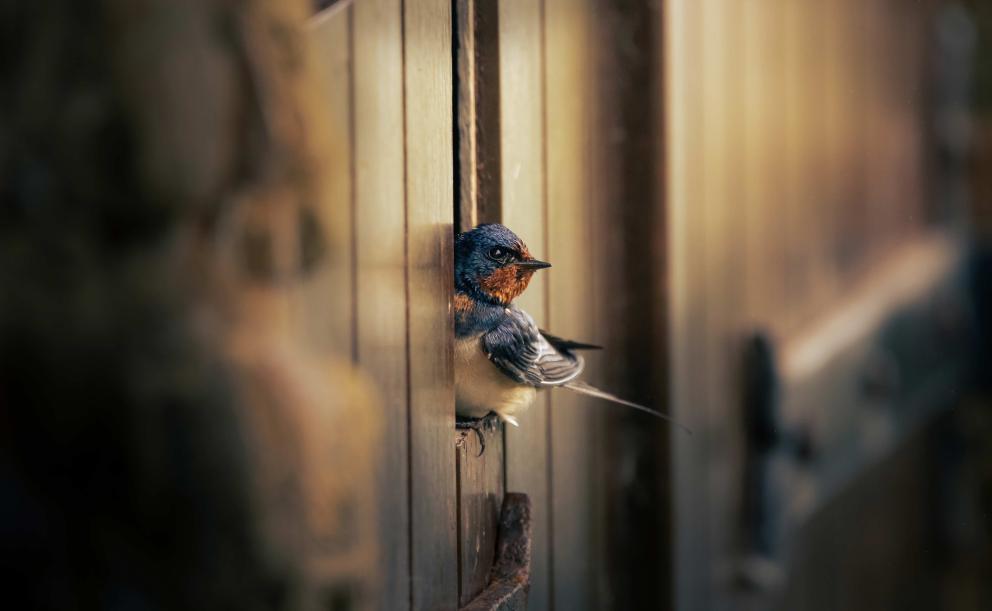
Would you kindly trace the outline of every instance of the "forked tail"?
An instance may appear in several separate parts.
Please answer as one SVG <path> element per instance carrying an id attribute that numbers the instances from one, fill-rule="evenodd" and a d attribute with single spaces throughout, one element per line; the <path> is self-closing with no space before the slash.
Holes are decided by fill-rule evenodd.
<path id="1" fill-rule="evenodd" d="M 631 402 L 623 399 L 578 380 L 574 380 L 561 385 L 564 387 L 582 394 L 595 397 L 630 407 L 650 414 L 654 416 L 667 421 L 680 428 L 687 433 L 693 435 L 692 431 L 687 427 L 671 417 L 642 405 Z"/>

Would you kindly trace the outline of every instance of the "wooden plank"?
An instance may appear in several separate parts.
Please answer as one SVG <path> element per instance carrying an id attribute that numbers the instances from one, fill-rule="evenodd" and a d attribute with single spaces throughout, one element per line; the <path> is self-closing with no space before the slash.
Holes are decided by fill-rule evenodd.
<path id="1" fill-rule="evenodd" d="M 530 0 L 510 0 L 499 3 L 500 69 L 501 148 L 502 162 L 502 221 L 525 241 L 534 257 L 547 261 L 545 214 L 543 62 L 543 3 Z M 534 610 L 550 609 L 550 526 L 548 421 L 549 393 L 540 393 L 533 407 L 520 417 L 520 427 L 505 427 L 507 491 L 524 492 L 530 497 L 532 510 L 532 546 L 531 585 L 528 608 Z M 548 276 L 557 273 L 557 268 L 536 274 L 526 293 L 517 300 L 518 305 L 533 316 L 538 325 L 546 327 Z"/>
<path id="2" fill-rule="evenodd" d="M 421 0 L 403 5 L 405 132 L 406 143 L 407 263 L 410 423 L 411 549 L 412 609 L 446 610 L 458 607 L 458 571 L 456 518 L 456 467 L 451 445 L 454 434 L 454 399 L 452 357 L 453 323 L 450 305 L 452 291 L 453 187 L 451 2 L 447 0 Z"/>
<path id="3" fill-rule="evenodd" d="M 499 222 L 501 206 L 501 192 L 500 153 L 501 135 L 498 4 L 482 0 L 456 0 L 454 4 L 456 11 L 457 78 L 458 161 L 456 180 L 458 187 L 457 219 L 460 231 L 468 230 L 484 222 Z"/>
<path id="4" fill-rule="evenodd" d="M 699 78 L 703 69 L 701 60 L 705 43 L 701 10 L 698 3 L 684 0 L 669 4 L 666 22 L 668 95 L 666 104 L 669 109 L 667 151 L 670 162 L 667 200 L 669 212 L 670 305 L 669 317 L 671 364 L 671 407 L 675 416 L 696 433 L 692 438 L 676 434 L 673 438 L 675 504 L 673 509 L 675 609 L 710 608 L 711 593 L 708 571 L 712 560 L 708 524 L 705 481 L 708 465 L 706 435 L 708 419 L 706 411 L 695 409 L 705 400 L 700 391 L 705 385 L 704 340 L 702 334 L 706 303 L 703 299 L 701 261 L 703 250 L 701 185 L 706 181 L 704 153 L 699 132 L 703 118 L 703 101 Z"/>
<path id="5" fill-rule="evenodd" d="M 775 190 L 769 179 L 777 131 L 774 104 L 772 57 L 768 50 L 771 37 L 768 20 L 773 10 L 766 3 L 732 9 L 722 0 L 700 0 L 704 44 L 699 51 L 702 64 L 699 115 L 694 125 L 701 137 L 701 166 L 690 173 L 700 181 L 699 198 L 688 204 L 697 210 L 693 220 L 701 225 L 694 233 L 703 237 L 693 244 L 693 290 L 706 305 L 694 323 L 700 326 L 688 332 L 697 338 L 692 395 L 701 399 L 691 409 L 704 412 L 705 423 L 687 443 L 704 443 L 706 448 L 706 475 L 694 484 L 703 489 L 708 508 L 705 517 L 707 563 L 718 562 L 734 549 L 739 537 L 737 516 L 740 463 L 739 415 L 736 388 L 737 343 L 747 328 L 763 318 L 773 303 L 773 262 L 775 233 Z M 709 587 L 705 603 L 697 602 L 700 608 L 723 608 L 732 605 L 725 589 L 711 587 L 713 574 L 711 569 L 697 587 Z M 746 56 L 729 45 L 744 43 L 746 34 L 757 34 L 758 65 L 735 66 L 732 62 Z M 739 306 L 751 282 L 761 287 L 757 302 L 763 310 L 743 312 Z M 746 92 L 760 107 L 749 107 L 734 122 L 732 98 Z M 746 245 L 752 251 L 747 260 L 758 263 L 758 269 L 751 268 L 744 284 L 738 263 Z M 737 186 L 731 183 L 732 168 L 748 168 L 747 158 L 753 157 L 752 176 L 742 175 Z M 754 178 L 745 208 L 736 199 L 749 178 Z M 745 31 L 739 26 L 744 13 L 752 13 L 758 27 Z M 739 229 L 745 226 L 760 233 L 747 236 Z M 762 224 L 761 228 L 744 222 L 748 216 Z M 746 87 L 760 88 L 757 96 Z M 744 152 L 740 159 L 731 156 Z M 745 237 L 756 238 L 748 244 Z"/>
<path id="6" fill-rule="evenodd" d="M 594 7 L 591 48 L 595 51 L 592 63 L 589 158 L 590 240 L 585 257 L 592 317 L 586 337 L 606 348 L 590 362 L 589 377 L 593 383 L 632 400 L 663 409 L 666 384 L 664 334 L 664 222 L 658 175 L 663 163 L 659 138 L 661 57 L 655 54 L 661 38 L 660 6 L 647 3 L 599 2 Z M 670 600 L 669 530 L 664 472 L 668 461 L 666 439 L 670 430 L 664 423 L 618 405 L 596 401 L 592 413 L 599 423 L 590 452 L 595 453 L 594 510 L 597 557 L 594 576 L 605 585 L 603 598 L 613 609 L 666 608 Z M 633 47 L 644 52 L 629 53 Z"/>
<path id="7" fill-rule="evenodd" d="M 478 436 L 472 431 L 459 433 L 459 441 L 456 447 L 456 458 L 458 471 L 459 527 L 459 605 L 464 606 L 476 598 L 488 585 L 495 558 L 501 507 L 504 495 L 503 444 L 499 433 L 484 433 L 486 440 L 485 450 L 481 457 Z"/>
<path id="8" fill-rule="evenodd" d="M 463 232 L 481 223 L 501 221 L 501 139 L 498 7 L 495 3 L 461 0 L 455 3 L 458 85 L 458 193 L 457 220 Z M 471 446 L 466 452 L 465 434 L 457 434 L 456 458 L 458 498 L 459 599 L 461 606 L 469 603 L 486 588 L 496 553 L 498 515 L 504 491 L 504 437 L 501 429 L 497 434 L 486 433 L 486 451 L 479 456 L 476 436 L 472 433 Z"/>
<path id="9" fill-rule="evenodd" d="M 307 32 L 318 59 L 318 82 L 322 89 L 321 112 L 326 121 L 330 153 L 323 169 L 327 187 L 327 196 L 314 212 L 317 226 L 326 236 L 328 261 L 319 263 L 293 293 L 294 317 L 299 320 L 304 341 L 321 351 L 354 357 L 355 300 L 354 281 L 353 189 L 352 172 L 354 164 L 351 137 L 352 132 L 350 31 L 348 16 L 341 15 L 331 19 L 319 19 Z"/>
<path id="10" fill-rule="evenodd" d="M 380 492 L 380 562 L 383 584 L 379 606 L 384 609 L 409 609 L 411 596 L 410 571 L 409 461 L 406 292 L 404 205 L 404 139 L 402 15 L 400 0 L 364 0 L 353 6 L 354 47 L 355 169 L 357 284 L 357 361 L 373 378 L 386 409 L 384 440 L 379 449 L 382 467 L 377 479 Z"/>
<path id="11" fill-rule="evenodd" d="M 589 82 L 588 16 L 591 3 L 577 3 L 566 0 L 546 0 L 544 25 L 546 106 L 548 228 L 555 227 L 548 237 L 548 257 L 558 264 L 547 275 L 549 295 L 548 325 L 556 333 L 567 337 L 589 338 L 589 281 L 585 267 L 591 236 L 586 217 L 589 204 L 586 157 L 589 114 L 586 98 L 593 89 Z M 552 395 L 549 416 L 552 462 L 552 560 L 551 595 L 553 608 L 575 610 L 601 608 L 595 570 L 597 564 L 593 522 L 595 497 L 590 482 L 594 468 L 592 416 L 594 408 L 589 400 L 565 391 L 558 391 Z"/>

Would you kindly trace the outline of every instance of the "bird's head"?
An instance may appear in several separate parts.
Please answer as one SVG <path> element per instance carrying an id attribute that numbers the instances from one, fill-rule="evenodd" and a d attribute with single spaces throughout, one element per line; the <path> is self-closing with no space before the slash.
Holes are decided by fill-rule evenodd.
<path id="1" fill-rule="evenodd" d="M 507 305 L 525 290 L 534 272 L 551 266 L 547 262 L 535 260 L 521 239 L 502 224 L 485 224 L 458 235 L 455 242 L 455 286 L 457 290 L 479 300 L 501 305 Z"/>

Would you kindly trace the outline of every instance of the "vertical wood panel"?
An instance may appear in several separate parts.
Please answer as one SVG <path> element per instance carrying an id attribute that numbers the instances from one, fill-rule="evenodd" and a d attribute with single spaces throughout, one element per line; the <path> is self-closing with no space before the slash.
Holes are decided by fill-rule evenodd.
<path id="1" fill-rule="evenodd" d="M 705 424 L 688 443 L 703 439 L 706 449 L 706 476 L 694 485 L 705 487 L 709 508 L 706 512 L 708 554 L 724 555 L 734 547 L 737 537 L 735 516 L 740 463 L 735 375 L 738 335 L 742 329 L 735 319 L 743 317 L 739 307 L 741 292 L 747 285 L 737 280 L 741 275 L 738 265 L 745 243 L 741 228 L 747 215 L 755 214 L 765 235 L 774 231 L 775 218 L 767 197 L 771 189 L 767 181 L 775 128 L 764 124 L 758 142 L 745 139 L 759 132 L 745 127 L 735 134 L 733 112 L 725 100 L 739 98 L 749 84 L 763 89 L 759 108 L 749 107 L 740 119 L 748 118 L 760 124 L 772 94 L 768 63 L 760 71 L 746 72 L 731 63 L 741 55 L 729 46 L 745 40 L 739 24 L 744 12 L 756 12 L 759 19 L 767 17 L 770 8 L 766 0 L 762 9 L 752 3 L 738 12 L 726 0 L 701 0 L 698 4 L 705 35 L 700 53 L 704 71 L 699 86 L 701 121 L 694 124 L 701 138 L 704 175 L 692 174 L 699 181 L 699 198 L 688 204 L 698 209 L 694 220 L 702 226 L 694 231 L 703 238 L 694 245 L 695 287 L 706 302 L 696 321 L 699 357 L 706 369 L 694 364 L 696 377 L 705 372 L 705 381 L 699 380 L 698 396 L 703 399 L 692 409 L 705 411 Z M 742 149 L 754 157 L 755 184 L 751 185 L 761 196 L 746 199 L 746 208 L 733 204 L 740 192 L 731 186 L 732 168 L 739 163 L 731 154 Z M 759 261 L 759 269 L 747 276 L 747 282 L 760 283 L 765 293 L 758 302 L 766 307 L 771 298 L 766 265 L 772 250 L 759 242 L 748 244 L 758 251 L 752 261 Z M 720 608 L 729 602 L 725 583 L 709 569 L 697 585 L 708 589 L 709 608 Z M 764 34 L 758 44 L 769 45 L 768 37 Z M 741 176 L 741 185 L 747 185 L 746 176 Z M 736 134 L 743 141 L 734 143 Z"/>
<path id="2" fill-rule="evenodd" d="M 495 556 L 499 519 L 504 493 L 503 444 L 488 434 L 484 454 L 480 456 L 480 446 L 477 435 L 469 430 L 456 447 L 456 458 L 458 471 L 459 527 L 459 605 L 465 605 L 473 600 L 488 584 Z"/>
<path id="3" fill-rule="evenodd" d="M 547 0 L 545 4 L 545 52 L 547 161 L 548 217 L 549 234 L 547 247 L 549 259 L 560 263 L 548 273 L 549 299 L 548 325 L 555 333 L 568 337 L 588 338 L 591 317 L 588 304 L 589 286 L 585 266 L 590 231 L 585 220 L 589 204 L 586 160 L 588 107 L 586 97 L 591 87 L 586 83 L 590 58 L 587 54 L 589 4 L 564 0 Z M 549 416 L 552 450 L 552 588 L 553 608 L 574 610 L 599 609 L 593 522 L 595 501 L 590 482 L 594 467 L 592 452 L 594 436 L 590 421 L 592 414 L 589 400 L 565 391 L 552 394 Z"/>
<path id="4" fill-rule="evenodd" d="M 543 1 L 511 0 L 499 3 L 500 94 L 501 124 L 505 126 L 501 133 L 502 175 L 502 221 L 524 240 L 536 258 L 547 260 L 545 213 L 543 73 L 542 22 Z M 531 586 L 527 608 L 537 611 L 550 608 L 550 526 L 548 421 L 549 391 L 541 392 L 532 408 L 520 417 L 520 427 L 506 427 L 506 486 L 509 491 L 528 493 L 532 504 L 532 551 Z M 546 329 L 547 287 L 548 276 L 558 273 L 558 267 L 535 275 L 526 293 L 517 300 L 518 305 L 533 316 L 539 326 Z"/>
<path id="5" fill-rule="evenodd" d="M 501 205 L 500 141 L 501 137 L 499 56 L 500 52 L 499 19 L 499 4 L 483 0 L 454 0 L 456 27 L 458 95 L 457 106 L 458 120 L 458 219 L 460 231 L 469 230 L 482 223 L 499 221 Z"/>
<path id="6" fill-rule="evenodd" d="M 607 256 L 615 250 L 612 245 L 619 229 L 607 213 L 610 166 L 603 161 L 609 154 L 604 150 L 617 135 L 604 106 L 617 104 L 605 98 L 603 65 L 607 42 L 603 40 L 604 30 L 611 26 L 600 4 L 594 0 L 579 4 L 583 16 L 578 34 L 584 41 L 581 59 L 587 65 L 581 80 L 573 83 L 573 95 L 582 97 L 581 173 L 577 174 L 575 182 L 583 186 L 584 192 L 577 202 L 582 218 L 578 232 L 559 234 L 555 221 L 550 221 L 550 228 L 554 228 L 550 248 L 567 248 L 566 260 L 571 263 L 570 274 L 583 270 L 576 278 L 579 292 L 565 297 L 572 304 L 585 300 L 584 321 L 569 335 L 604 346 L 606 350 L 586 352 L 583 379 L 600 388 L 609 387 L 607 376 L 607 360 L 619 346 L 612 345 L 605 296 L 612 286 L 606 280 Z M 584 411 L 580 441 L 577 449 L 588 463 L 580 491 L 587 500 L 589 513 L 582 527 L 588 537 L 585 579 L 591 590 L 584 603 L 598 609 L 611 604 L 611 592 L 606 569 L 608 560 L 606 513 L 608 502 L 607 495 L 609 428 L 615 421 L 609 406 L 600 401 L 581 398 Z M 627 298 L 625 293 L 614 294 L 614 299 Z M 556 290 L 553 297 L 562 299 Z"/>
<path id="7" fill-rule="evenodd" d="M 411 518 L 411 561 L 413 609 L 449 610 L 457 607 L 458 583 L 456 520 L 455 457 L 451 444 L 454 437 L 454 398 L 452 360 L 453 324 L 450 306 L 452 289 L 453 187 L 451 5 L 449 0 L 422 0 L 404 3 L 404 86 L 406 147 L 407 269 L 409 354 Z"/>
<path id="8" fill-rule="evenodd" d="M 458 212 L 459 230 L 466 231 L 481 223 L 501 222 L 501 141 L 503 133 L 514 129 L 502 130 L 500 112 L 500 53 L 499 8 L 498 4 L 473 0 L 457 0 L 454 4 L 457 15 L 456 42 L 457 46 L 458 96 Z M 468 603 L 485 588 L 496 552 L 496 532 L 504 490 L 504 436 L 501 430 L 495 433 L 485 432 L 486 451 L 479 456 L 477 436 L 471 432 L 469 444 L 477 450 L 466 449 L 465 434 L 460 434 L 456 454 L 458 501 L 459 595 L 460 605 Z"/>
<path id="9" fill-rule="evenodd" d="M 588 373 L 594 383 L 629 399 L 664 410 L 667 382 L 664 340 L 664 300 L 659 289 L 664 283 L 664 222 L 658 175 L 662 172 L 659 124 L 661 59 L 655 56 L 661 37 L 660 6 L 652 3 L 596 1 L 590 49 L 594 50 L 589 155 L 591 187 L 590 244 L 587 255 L 594 318 L 588 337 L 605 346 Z M 602 584 L 601 606 L 619 609 L 656 608 L 666 606 L 670 597 L 669 547 L 665 476 L 667 436 L 672 430 L 664 423 L 615 404 L 596 401 L 597 478 L 594 489 L 597 497 L 597 573 Z"/>
<path id="10" fill-rule="evenodd" d="M 696 432 L 692 438 L 675 434 L 673 456 L 676 498 L 673 525 L 675 544 L 675 607 L 679 609 L 706 609 L 711 607 L 707 573 L 711 558 L 705 487 L 707 468 L 706 411 L 695 408 L 704 402 L 705 368 L 702 333 L 705 308 L 701 284 L 704 280 L 700 266 L 703 249 L 701 188 L 706 178 L 700 132 L 703 119 L 701 79 L 703 73 L 702 58 L 705 38 L 700 5 L 692 0 L 670 2 L 666 24 L 669 125 L 667 150 L 670 162 L 668 191 L 670 262 L 670 336 L 672 367 L 671 404 L 676 417 Z"/>
<path id="11" fill-rule="evenodd" d="M 381 565 L 383 584 L 380 602 L 382 609 L 410 608 L 410 555 L 408 394 L 407 357 L 404 178 L 404 142 L 402 10 L 400 0 L 363 0 L 352 7 L 354 36 L 355 172 L 357 280 L 357 359 L 375 382 L 386 409 L 384 442 L 379 449 L 383 461 L 378 483 L 382 501 L 380 513 Z"/>

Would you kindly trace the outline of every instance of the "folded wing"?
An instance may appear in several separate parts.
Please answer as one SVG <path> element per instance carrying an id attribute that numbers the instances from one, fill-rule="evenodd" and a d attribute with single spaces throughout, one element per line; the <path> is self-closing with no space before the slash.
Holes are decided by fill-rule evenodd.
<path id="1" fill-rule="evenodd" d="M 511 307 L 506 318 L 494 329 L 482 336 L 483 349 L 491 361 L 503 372 L 516 381 L 538 387 L 563 385 L 575 379 L 584 369 L 584 360 L 572 350 L 598 348 L 591 345 L 565 340 L 540 330 L 530 316 L 522 310 Z"/>

